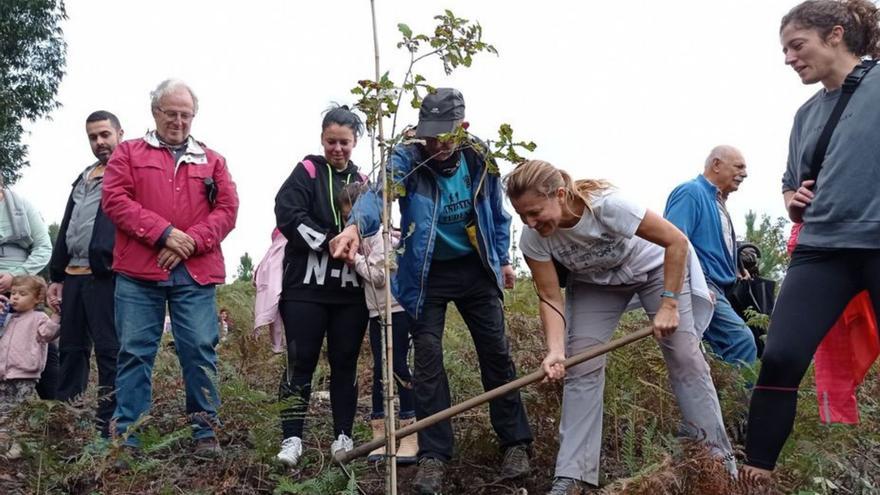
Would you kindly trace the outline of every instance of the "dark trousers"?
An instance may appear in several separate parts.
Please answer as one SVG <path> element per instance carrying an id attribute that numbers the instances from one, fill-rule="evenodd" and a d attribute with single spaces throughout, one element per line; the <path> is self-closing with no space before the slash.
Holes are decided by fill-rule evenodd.
<path id="1" fill-rule="evenodd" d="M 47 361 L 44 369 L 36 386 L 36 390 L 41 400 L 56 400 L 57 396 L 59 377 L 59 352 L 58 345 L 53 342 L 48 345 Z"/>
<path id="2" fill-rule="evenodd" d="M 449 407 L 451 401 L 448 381 L 443 362 L 442 338 L 444 330 L 447 306 L 450 301 L 455 303 L 471 334 L 477 354 L 483 387 L 488 391 L 516 379 L 516 373 L 506 337 L 502 304 L 498 287 L 488 274 L 476 254 L 447 261 L 434 261 L 429 272 L 425 301 L 420 318 L 414 322 L 412 332 L 415 353 L 414 370 L 416 412 L 417 418 L 423 418 Z M 503 448 L 532 442 L 532 437 L 525 410 L 518 390 L 490 402 L 490 420 Z M 448 419 L 419 432 L 420 458 L 430 457 L 448 461 L 453 455 L 453 435 L 451 423 Z"/>
<path id="3" fill-rule="evenodd" d="M 288 366 L 282 376 L 279 396 L 284 399 L 294 396 L 298 399 L 289 407 L 280 412 L 283 438 L 302 437 L 304 422 L 310 398 L 312 377 L 317 365 L 325 335 L 327 339 L 327 355 L 330 367 L 330 398 L 334 429 L 334 438 L 343 433 L 351 438 L 357 403 L 357 360 L 367 325 L 368 313 L 365 303 L 351 304 L 331 304 L 300 301 L 281 301 L 280 310 L 286 333 Z"/>
<path id="4" fill-rule="evenodd" d="M 746 464 L 765 469 L 773 470 L 779 454 L 793 427 L 797 404 L 797 390 L 818 346 L 853 297 L 863 290 L 869 291 L 875 315 L 880 315 L 880 250 L 841 249 L 832 251 L 799 246 L 793 254 L 791 263 L 781 288 L 772 316 L 758 380 L 753 392 L 750 406 L 746 447 Z"/>
<path id="5" fill-rule="evenodd" d="M 62 293 L 60 344 L 60 376 L 58 390 L 58 400 L 72 400 L 84 393 L 89 385 L 90 359 L 93 347 L 98 371 L 98 403 L 96 413 L 97 425 L 103 435 L 107 437 L 109 423 L 116 406 L 115 386 L 117 357 L 119 348 L 114 319 L 114 297 L 115 277 L 96 277 L 92 275 L 66 275 Z"/>
<path id="6" fill-rule="evenodd" d="M 415 416 L 415 412 L 411 373 L 408 362 L 408 355 L 410 347 L 410 333 L 411 319 L 405 311 L 400 311 L 392 314 L 393 372 L 400 402 L 399 419 L 409 419 Z M 382 334 L 385 330 L 380 322 L 380 316 L 370 318 L 369 327 L 370 343 L 373 361 L 372 410 L 371 419 L 385 418 L 384 390 L 382 380 L 384 369 L 382 362 Z"/>

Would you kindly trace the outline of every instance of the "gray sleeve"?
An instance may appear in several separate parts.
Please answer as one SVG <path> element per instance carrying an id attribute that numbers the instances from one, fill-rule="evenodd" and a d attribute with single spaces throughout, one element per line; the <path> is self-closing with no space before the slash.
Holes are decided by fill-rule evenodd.
<path id="1" fill-rule="evenodd" d="M 11 270 L 12 275 L 34 275 L 40 272 L 48 263 L 50 259 L 52 251 L 52 246 L 47 226 L 39 212 L 27 201 L 23 199 L 27 213 L 27 218 L 30 226 L 33 243 L 28 257 L 19 268 Z"/>
<path id="2" fill-rule="evenodd" d="M 550 261 L 552 258 L 547 241 L 540 236 L 536 231 L 524 225 L 520 240 L 519 247 L 525 257 L 538 261 Z"/>
<path id="3" fill-rule="evenodd" d="M 646 213 L 647 209 L 625 198 L 617 192 L 610 192 L 593 204 L 593 212 L 596 217 L 610 232 L 624 237 L 628 239 L 634 236 Z"/>
<path id="4" fill-rule="evenodd" d="M 800 158 L 798 150 L 799 146 L 799 125 L 796 117 L 791 130 L 789 145 L 788 157 L 785 171 L 782 177 L 782 192 L 797 190 L 799 186 L 798 171 L 798 162 Z"/>

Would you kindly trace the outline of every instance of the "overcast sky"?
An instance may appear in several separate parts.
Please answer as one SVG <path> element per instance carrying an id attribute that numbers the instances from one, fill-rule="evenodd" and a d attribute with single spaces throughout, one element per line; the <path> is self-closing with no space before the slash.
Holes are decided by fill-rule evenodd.
<path id="1" fill-rule="evenodd" d="M 748 209 L 776 216 L 784 215 L 779 184 L 785 165 L 788 135 L 794 112 L 819 87 L 802 85 L 794 72 L 784 64 L 778 37 L 779 19 L 796 1 L 756 0 L 631 1 L 627 2 L 377 0 L 382 66 L 398 81 L 409 58 L 394 46 L 399 38 L 396 23 L 405 22 L 417 33 L 432 30 L 434 16 L 447 7 L 460 16 L 482 23 L 485 41 L 496 45 L 500 56 L 478 55 L 472 67 L 444 76 L 439 63 L 429 59 L 416 68 L 436 86 L 455 86 L 464 93 L 472 133 L 491 139 L 502 121 L 512 125 L 517 136 L 539 144 L 531 157 L 545 159 L 581 178 L 606 178 L 646 206 L 661 212 L 670 189 L 698 174 L 711 147 L 724 143 L 740 147 L 747 161 L 749 177 L 728 204 L 741 234 Z M 372 78 L 374 57 L 368 0 L 304 1 L 281 0 L 219 1 L 66 0 L 69 19 L 63 26 L 68 46 L 67 72 L 57 97 L 63 106 L 46 119 L 28 126 L 31 165 L 15 188 L 37 205 L 47 222 L 60 222 L 73 179 L 93 160 L 84 131 L 84 120 L 91 111 L 104 108 L 118 115 L 128 138 L 137 138 L 153 127 L 148 94 L 163 78 L 178 77 L 188 82 L 200 98 L 200 111 L 191 128 L 194 136 L 225 156 L 242 201 L 237 226 L 223 244 L 228 280 L 232 280 L 240 255 L 247 250 L 257 263 L 269 245 L 274 221 L 274 196 L 294 164 L 306 154 L 320 153 L 320 113 L 332 102 L 353 103 L 349 90 L 361 79 Z M 369 140 L 360 141 L 353 160 L 364 168 L 370 164 Z M 401 120 L 415 124 L 417 113 L 406 108 Z"/>

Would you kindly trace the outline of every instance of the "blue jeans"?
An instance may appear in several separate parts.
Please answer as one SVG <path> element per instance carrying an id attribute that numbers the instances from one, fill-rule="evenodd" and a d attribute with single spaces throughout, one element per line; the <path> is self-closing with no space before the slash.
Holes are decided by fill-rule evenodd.
<path id="1" fill-rule="evenodd" d="M 392 313 L 393 353 L 393 371 L 399 399 L 399 419 L 410 419 L 415 417 L 415 410 L 411 372 L 409 368 L 408 357 L 410 346 L 410 333 L 411 319 L 405 311 Z M 373 358 L 372 411 L 370 419 L 380 419 L 385 417 L 384 393 L 382 379 L 384 372 L 382 360 L 382 337 L 381 333 L 385 331 L 380 322 L 380 316 L 369 319 L 369 334 L 371 351 Z"/>
<path id="2" fill-rule="evenodd" d="M 707 280 L 709 288 L 714 294 L 716 299 L 713 316 L 708 327 L 703 334 L 703 338 L 709 346 L 712 352 L 718 356 L 724 361 L 733 364 L 753 364 L 757 357 L 757 349 L 754 335 L 742 319 L 734 310 L 721 289 L 711 281 Z"/>
<path id="3" fill-rule="evenodd" d="M 176 351 L 182 370 L 186 395 L 186 413 L 191 416 L 193 437 L 197 439 L 214 437 L 212 424 L 216 423 L 219 397 L 214 381 L 216 377 L 216 354 L 214 349 L 219 339 L 216 319 L 215 286 L 185 285 L 163 286 L 143 283 L 121 275 L 117 277 L 115 292 L 115 319 L 120 348 L 117 363 L 117 406 L 113 416 L 119 434 L 123 433 L 143 415 L 147 413 L 151 405 L 152 369 L 162 334 L 166 304 L 169 308 Z M 131 434 L 126 443 L 137 446 L 139 441 Z"/>

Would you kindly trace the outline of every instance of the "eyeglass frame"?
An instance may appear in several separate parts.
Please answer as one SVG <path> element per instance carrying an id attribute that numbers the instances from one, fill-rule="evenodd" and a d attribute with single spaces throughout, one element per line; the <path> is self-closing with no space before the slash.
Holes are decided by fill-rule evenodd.
<path id="1" fill-rule="evenodd" d="M 185 122 L 190 122 L 195 117 L 195 113 L 182 112 L 178 111 L 169 110 L 165 110 L 158 106 L 153 108 L 161 113 L 166 117 L 174 121 L 175 121 L 179 118 Z M 168 114 L 170 113 L 174 116 Z"/>

